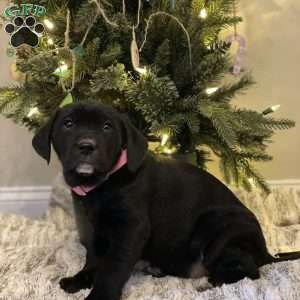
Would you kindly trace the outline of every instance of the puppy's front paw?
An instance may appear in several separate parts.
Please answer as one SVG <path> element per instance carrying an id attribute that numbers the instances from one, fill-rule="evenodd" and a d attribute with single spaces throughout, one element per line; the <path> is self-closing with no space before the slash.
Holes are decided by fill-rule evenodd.
<path id="1" fill-rule="evenodd" d="M 106 288 L 102 286 L 100 289 L 100 287 L 96 285 L 91 291 L 90 294 L 83 300 L 120 300 L 121 296 L 121 291 L 118 291 L 113 288 L 113 286 L 109 287 L 111 288 Z"/>
<path id="2" fill-rule="evenodd" d="M 75 293 L 82 289 L 88 289 L 92 287 L 93 277 L 94 274 L 92 270 L 90 271 L 83 271 L 83 270 L 76 274 L 75 276 L 71 277 L 62 278 L 59 283 L 61 288 L 66 292 L 69 293 Z"/>
<path id="3" fill-rule="evenodd" d="M 82 282 L 81 282 L 74 276 L 75 277 L 70 277 L 62 278 L 59 282 L 60 287 L 66 292 L 69 293 L 75 293 L 79 291 L 84 288 L 86 287 L 84 286 L 83 286 Z"/>

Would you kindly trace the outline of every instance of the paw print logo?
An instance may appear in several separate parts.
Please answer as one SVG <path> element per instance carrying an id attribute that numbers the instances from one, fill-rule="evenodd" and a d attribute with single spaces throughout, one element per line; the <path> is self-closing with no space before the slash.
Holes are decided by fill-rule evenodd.
<path id="1" fill-rule="evenodd" d="M 5 31 L 10 35 L 10 43 L 12 47 L 17 48 L 22 45 L 26 44 L 32 47 L 37 47 L 39 43 L 39 37 L 44 31 L 44 26 L 40 23 L 36 23 L 34 16 L 28 16 L 24 19 L 25 18 L 17 15 L 11 23 L 7 23 L 5 27 Z"/>

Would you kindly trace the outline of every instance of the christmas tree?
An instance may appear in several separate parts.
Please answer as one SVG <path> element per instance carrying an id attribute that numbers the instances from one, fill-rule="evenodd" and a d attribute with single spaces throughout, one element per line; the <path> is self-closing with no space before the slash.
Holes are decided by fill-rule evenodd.
<path id="1" fill-rule="evenodd" d="M 45 1 L 41 0 L 34 3 L 47 6 L 47 13 L 43 20 L 46 30 L 40 39 L 39 46 L 34 48 L 23 45 L 17 49 L 16 58 L 17 69 L 25 76 L 23 82 L 18 85 L 0 89 L 0 113 L 33 131 L 37 130 L 59 107 L 71 102 L 92 101 L 107 103 L 128 114 L 131 120 L 144 134 L 152 144 L 154 151 L 169 155 L 182 154 L 193 154 L 199 167 L 204 168 L 212 152 L 218 156 L 225 180 L 229 183 L 234 182 L 250 190 L 253 182 L 267 192 L 268 186 L 263 178 L 253 166 L 253 162 L 268 161 L 273 158 L 267 154 L 267 145 L 276 130 L 289 128 L 295 125 L 288 119 L 276 119 L 269 115 L 277 107 L 272 107 L 263 112 L 237 108 L 230 103 L 232 99 L 253 84 L 252 76 L 244 70 L 239 71 L 239 65 L 233 66 L 232 59 L 229 54 L 230 41 L 219 39 L 223 29 L 236 26 L 242 19 L 236 15 L 236 4 L 234 0 L 103 0 L 81 1 Z M 231 78 L 230 83 L 223 84 L 225 76 Z"/>

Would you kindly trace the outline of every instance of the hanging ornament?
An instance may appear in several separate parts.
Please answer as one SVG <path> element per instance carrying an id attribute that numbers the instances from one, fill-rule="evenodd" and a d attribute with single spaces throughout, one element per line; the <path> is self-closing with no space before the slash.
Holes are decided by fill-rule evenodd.
<path id="1" fill-rule="evenodd" d="M 69 104 L 73 103 L 73 97 L 71 93 L 68 93 L 67 95 L 60 104 L 59 107 L 61 108 Z"/>
<path id="2" fill-rule="evenodd" d="M 67 64 L 63 61 L 61 61 L 59 67 L 52 73 L 55 75 L 61 78 L 66 79 L 70 76 L 70 71 Z"/>
<path id="3" fill-rule="evenodd" d="M 132 64 L 134 69 L 141 74 L 146 74 L 147 71 L 146 68 L 142 68 L 140 67 L 140 63 L 139 50 L 136 42 L 136 38 L 134 28 L 133 26 L 132 33 L 131 51 L 131 58 Z"/>
<path id="4" fill-rule="evenodd" d="M 73 50 L 75 54 L 77 57 L 81 57 L 85 54 L 85 50 L 84 50 L 83 46 L 79 45 L 77 46 L 73 49 Z"/>
<path id="5" fill-rule="evenodd" d="M 245 51 L 246 43 L 246 41 L 244 37 L 238 34 L 232 34 L 225 39 L 226 43 L 231 43 L 231 45 L 235 42 L 239 43 L 238 44 L 238 49 L 234 60 L 233 73 L 235 75 L 239 75 L 242 69 L 243 59 Z"/>
<path id="6" fill-rule="evenodd" d="M 140 61 L 139 54 L 139 50 L 136 42 L 136 38 L 134 29 L 132 29 L 132 34 L 131 51 L 131 58 L 132 64 L 134 68 L 135 69 L 139 67 Z"/>
<path id="7" fill-rule="evenodd" d="M 235 57 L 233 69 L 233 74 L 237 76 L 238 75 L 239 75 L 242 69 L 243 59 L 244 54 L 246 45 L 246 41 L 244 37 L 237 33 L 237 26 L 235 22 L 234 27 L 234 34 L 229 35 L 226 39 L 225 42 L 227 43 L 231 43 L 231 45 L 235 42 L 239 43 L 238 44 L 238 49 Z M 236 4 L 234 0 L 233 3 L 233 16 L 236 20 Z"/>

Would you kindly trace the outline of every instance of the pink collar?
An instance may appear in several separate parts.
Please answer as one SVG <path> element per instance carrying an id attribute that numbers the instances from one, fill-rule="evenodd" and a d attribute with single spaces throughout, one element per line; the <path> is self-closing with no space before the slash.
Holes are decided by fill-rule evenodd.
<path id="1" fill-rule="evenodd" d="M 127 163 L 127 149 L 123 149 L 125 150 L 122 150 L 121 154 L 117 162 L 112 169 L 110 170 L 106 176 L 105 180 L 106 180 L 110 177 L 109 176 L 116 172 Z M 88 192 L 89 192 L 96 188 L 98 186 L 86 186 L 80 185 L 82 186 L 78 186 L 71 188 L 71 189 L 74 193 L 80 196 L 86 196 Z"/>

